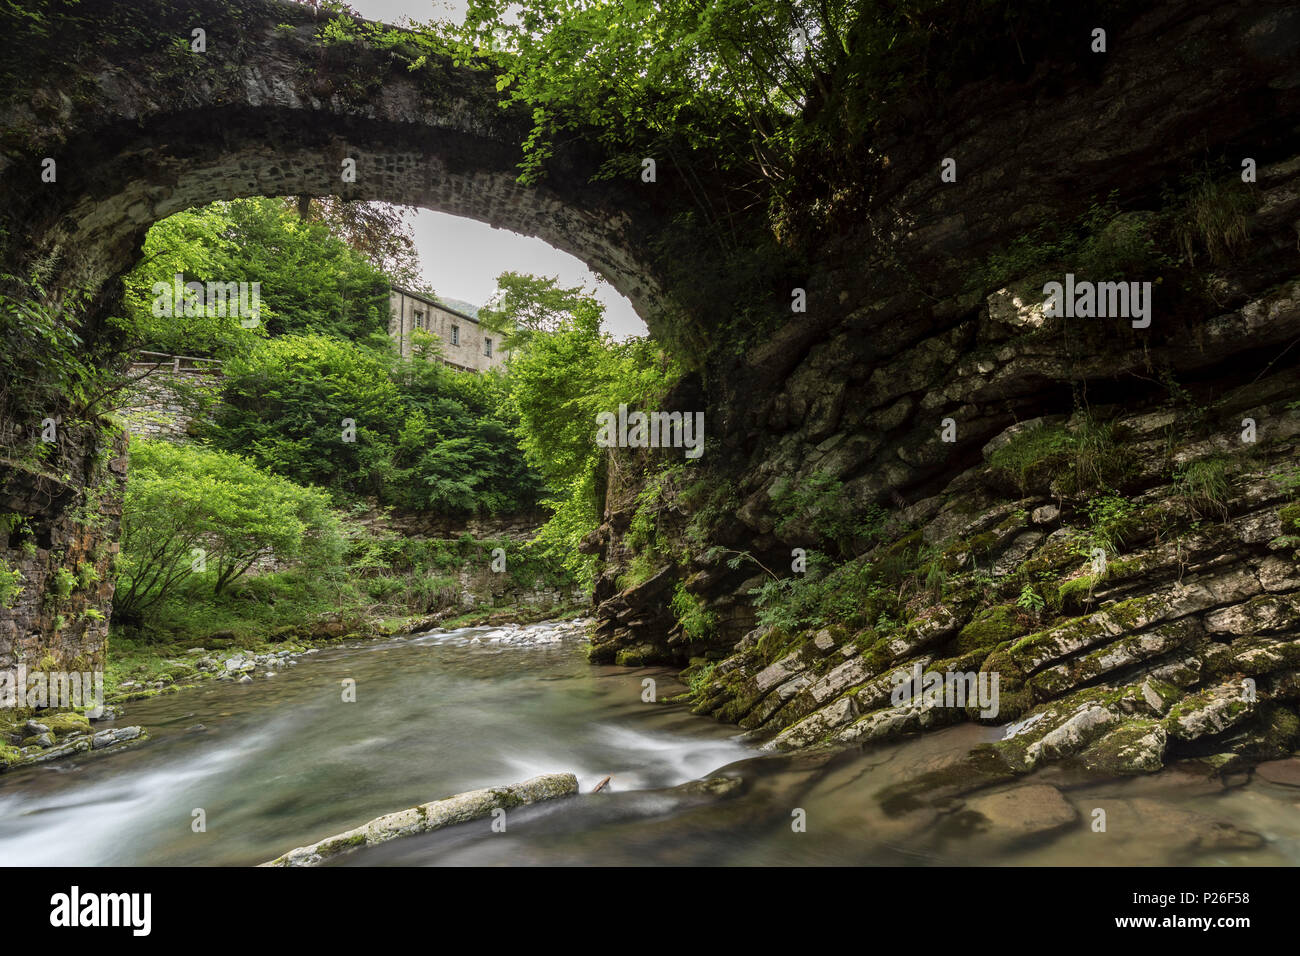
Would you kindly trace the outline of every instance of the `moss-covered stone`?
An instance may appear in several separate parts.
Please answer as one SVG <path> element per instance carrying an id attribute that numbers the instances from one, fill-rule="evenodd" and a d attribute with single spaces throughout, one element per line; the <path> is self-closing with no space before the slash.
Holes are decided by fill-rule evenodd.
<path id="1" fill-rule="evenodd" d="M 1100 773 L 1115 774 L 1151 773 L 1162 769 L 1168 740 L 1166 729 L 1157 719 L 1135 719 L 1126 722 L 1106 734 L 1083 752 L 1082 760 L 1089 769 Z"/>
<path id="2" fill-rule="evenodd" d="M 89 733 L 91 729 L 90 720 L 83 714 L 69 711 L 53 714 L 41 714 L 40 722 L 47 726 L 55 736 L 62 737 L 80 733 Z"/>
<path id="3" fill-rule="evenodd" d="M 953 647 L 960 654 L 978 650 L 990 651 L 997 646 L 1022 636 L 1029 630 L 1027 615 L 1019 607 L 1004 604 L 995 606 L 982 611 L 961 630 L 954 642 Z"/>

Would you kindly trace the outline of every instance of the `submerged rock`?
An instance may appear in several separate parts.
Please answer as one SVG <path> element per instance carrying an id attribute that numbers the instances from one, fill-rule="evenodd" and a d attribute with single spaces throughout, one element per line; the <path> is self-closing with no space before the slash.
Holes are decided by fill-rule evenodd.
<path id="1" fill-rule="evenodd" d="M 1300 787 L 1300 758 L 1293 757 L 1288 759 L 1265 762 L 1255 768 L 1255 772 L 1258 777 L 1270 783 L 1293 787 Z"/>
<path id="2" fill-rule="evenodd" d="M 1014 841 L 1030 838 L 1039 838 L 1074 826 L 1079 820 L 1078 812 L 1055 787 L 1044 784 L 1031 784 L 968 799 L 965 806 L 966 812 L 978 815 L 977 827 L 986 834 L 1002 839 Z"/>

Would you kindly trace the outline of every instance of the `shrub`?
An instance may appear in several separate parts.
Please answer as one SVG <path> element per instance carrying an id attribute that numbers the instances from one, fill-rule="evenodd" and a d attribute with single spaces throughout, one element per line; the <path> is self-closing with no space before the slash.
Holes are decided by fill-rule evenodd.
<path id="1" fill-rule="evenodd" d="M 1133 504 L 1125 498 L 1109 495 L 1092 499 L 1083 508 L 1090 522 L 1089 547 L 1101 548 L 1109 554 L 1117 553 L 1127 537 L 1136 530 L 1133 516 L 1134 508 Z"/>
<path id="2" fill-rule="evenodd" d="M 772 497 L 774 511 L 779 517 L 776 529 L 781 534 L 797 533 L 801 530 L 811 531 L 822 539 L 831 543 L 844 555 L 852 554 L 858 546 L 867 546 L 879 538 L 887 516 L 885 510 L 874 504 L 859 509 L 845 493 L 842 483 L 827 472 L 819 471 L 801 482 L 785 480 L 774 486 Z"/>
<path id="3" fill-rule="evenodd" d="M 11 571 L 5 562 L 0 561 L 0 607 L 8 608 L 12 607 L 14 602 L 24 589 L 20 583 L 23 579 L 21 572 L 15 569 Z"/>
<path id="4" fill-rule="evenodd" d="M 165 599 L 183 581 L 191 576 L 196 549 L 202 549 L 205 579 L 217 596 L 261 559 L 272 557 L 282 562 L 309 558 L 323 571 L 341 564 L 343 545 L 340 523 L 324 493 L 264 472 L 241 457 L 209 449 L 136 439 L 131 443 L 131 474 L 123 510 L 122 549 L 114 617 L 136 619 Z"/>
<path id="5" fill-rule="evenodd" d="M 715 633 L 717 625 L 716 614 L 706 609 L 701 599 L 692 594 L 685 588 L 684 583 L 679 582 L 674 592 L 671 602 L 673 612 L 685 635 L 689 640 L 698 641 L 706 640 Z"/>

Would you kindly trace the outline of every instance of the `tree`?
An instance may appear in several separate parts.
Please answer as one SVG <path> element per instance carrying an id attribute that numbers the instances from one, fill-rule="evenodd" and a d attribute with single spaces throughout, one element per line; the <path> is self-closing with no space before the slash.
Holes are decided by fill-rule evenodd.
<path id="1" fill-rule="evenodd" d="M 389 279 L 364 256 L 331 233 L 325 221 L 305 222 L 274 199 L 254 199 L 215 203 L 175 215 L 154 225 L 146 237 L 144 258 L 124 280 L 124 316 L 117 321 L 141 347 L 167 352 L 227 357 L 246 351 L 263 337 L 302 332 L 320 333 L 357 339 L 387 330 Z M 154 284 L 171 287 L 178 273 L 184 282 L 250 283 L 257 283 L 259 306 L 258 323 L 249 329 L 240 324 L 244 316 L 214 314 L 205 309 L 182 315 L 154 315 Z"/>
<path id="2" fill-rule="evenodd" d="M 392 282 L 410 290 L 432 295 L 432 291 L 424 286 L 419 269 L 419 259 L 408 219 L 412 210 L 388 203 L 344 200 L 336 196 L 287 198 L 283 201 L 305 221 L 323 223 L 333 235 L 341 239 L 378 269 L 386 274 Z"/>
<path id="3" fill-rule="evenodd" d="M 333 234 L 325 222 L 304 221 L 273 199 L 240 200 L 230 204 L 232 227 L 229 236 L 239 255 L 231 264 L 233 271 L 242 268 L 242 275 L 262 281 L 262 296 L 271 309 L 267 325 L 268 334 L 318 333 L 357 339 L 387 329 L 389 279 L 365 257 Z"/>
<path id="4" fill-rule="evenodd" d="M 231 309 L 220 310 L 225 314 L 209 314 L 209 309 L 187 312 L 170 308 L 167 315 L 154 314 L 154 284 L 161 283 L 171 290 L 178 274 L 182 282 L 239 281 L 248 273 L 238 265 L 240 251 L 233 240 L 234 224 L 227 203 L 218 203 L 202 208 L 182 211 L 155 224 L 146 235 L 142 259 L 123 281 L 124 320 L 118 320 L 144 348 L 177 354 L 224 355 L 241 351 L 266 333 L 265 321 L 270 319 L 274 310 L 263 304 L 258 324 L 250 328 L 241 325 L 238 314 Z"/>
<path id="5" fill-rule="evenodd" d="M 519 449 L 505 387 L 500 374 L 459 372 L 422 358 L 400 359 L 390 348 L 376 349 L 319 334 L 274 338 L 256 351 L 227 362 L 222 402 L 205 434 L 218 447 L 246 453 L 260 465 L 296 481 L 330 487 L 341 500 L 366 496 L 410 510 L 458 513 L 521 511 L 533 507 L 542 487 Z"/>
<path id="6" fill-rule="evenodd" d="M 572 317 L 596 315 L 597 319 L 603 314 L 603 306 L 581 287 L 561 288 L 556 277 L 546 278 L 509 271 L 500 274 L 497 280 L 497 291 L 485 306 L 479 310 L 478 317 L 483 326 L 503 334 L 502 348 L 512 350 L 524 347 L 533 336 L 539 333 L 555 333 Z"/>
<path id="7" fill-rule="evenodd" d="M 604 449 L 596 444 L 597 414 L 615 411 L 620 403 L 653 402 L 680 375 L 678 367 L 647 337 L 618 342 L 600 330 L 604 307 L 588 297 L 551 332 L 538 331 L 513 358 L 507 380 L 518 423 L 514 428 L 528 461 L 541 475 L 551 493 L 543 502 L 555 512 L 539 536 L 553 558 L 581 578 L 590 578 L 591 562 L 576 551 L 579 540 L 599 523 L 604 505 L 602 473 Z M 553 279 L 514 287 L 541 290 L 542 300 L 524 311 L 544 309 L 551 298 Z"/>
<path id="8" fill-rule="evenodd" d="M 342 558 L 343 542 L 340 523 L 325 494 L 265 472 L 239 456 L 196 446 L 134 439 L 130 449 L 131 471 L 123 509 L 122 544 L 113 616 L 121 620 L 138 620 L 165 600 L 191 574 L 209 575 L 217 596 L 260 560 L 272 557 L 282 562 L 309 558 L 323 566 L 337 564 Z"/>
<path id="9" fill-rule="evenodd" d="M 219 448 L 247 454 L 262 467 L 299 482 L 332 488 L 356 495 L 378 493 L 391 463 L 392 437 L 404 415 L 401 394 L 389 376 L 390 367 L 383 354 L 320 333 L 273 338 L 261 348 L 226 362 L 221 404 L 206 435 Z"/>

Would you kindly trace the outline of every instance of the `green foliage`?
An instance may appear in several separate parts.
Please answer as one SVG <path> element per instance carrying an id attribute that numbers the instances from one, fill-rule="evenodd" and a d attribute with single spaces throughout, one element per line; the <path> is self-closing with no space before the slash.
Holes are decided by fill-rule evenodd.
<path id="1" fill-rule="evenodd" d="M 57 601 L 66 600 L 77 586 L 77 579 L 74 573 L 66 568 L 58 568 L 50 577 L 46 592 Z"/>
<path id="2" fill-rule="evenodd" d="M 698 150 L 758 178 L 771 179 L 788 171 L 791 129 L 807 100 L 807 91 L 843 57 L 851 21 L 848 5 L 837 2 L 807 6 L 787 0 L 716 0 L 704 3 L 595 0 L 558 6 L 549 0 L 527 0 L 518 6 L 499 0 L 475 0 L 468 5 L 464 29 L 458 32 L 466 58 L 492 64 L 506 102 L 523 103 L 534 115 L 534 129 L 525 144 L 525 175 L 536 179 L 558 140 L 578 131 L 595 137 L 609 157 L 601 173 L 610 176 L 639 172 L 641 157 L 657 155 L 684 164 L 690 151 Z M 794 29 L 802 27 L 811 41 L 805 50 L 795 48 Z"/>
<path id="3" fill-rule="evenodd" d="M 688 640 L 693 641 L 705 641 L 715 633 L 717 626 L 716 614 L 706 609 L 702 600 L 688 591 L 682 582 L 678 582 L 673 594 L 670 605 L 674 615 Z"/>
<path id="4" fill-rule="evenodd" d="M 118 321 L 141 348 L 165 352 L 223 357 L 245 353 L 261 336 L 311 332 L 356 340 L 386 329 L 388 318 L 388 279 L 364 256 L 333 235 L 324 220 L 304 220 L 273 198 L 220 202 L 174 215 L 152 226 L 146 238 L 143 259 L 124 280 L 124 318 Z M 160 290 L 172 290 L 176 273 L 182 275 L 182 282 L 260 282 L 260 322 L 252 329 L 241 326 L 242 316 L 208 314 L 216 310 L 195 308 L 180 316 L 154 315 L 154 302 Z"/>
<path id="5" fill-rule="evenodd" d="M 163 601 L 190 576 L 203 579 L 214 595 L 219 595 L 260 560 L 273 558 L 279 562 L 310 561 L 322 572 L 341 563 L 343 542 L 339 521 L 324 493 L 263 472 L 246 459 L 219 451 L 136 439 L 131 446 L 131 475 L 123 511 L 122 545 L 114 619 L 136 621 Z M 206 570 L 195 570 L 196 549 L 201 549 Z"/>
<path id="6" fill-rule="evenodd" d="M 660 517 L 662 510 L 674 505 L 687 466 L 675 461 L 649 473 L 637 495 L 636 506 L 623 539 L 626 546 L 637 553 L 637 557 L 646 563 L 648 570 L 683 557 L 672 552 L 672 542 L 661 526 Z"/>
<path id="7" fill-rule="evenodd" d="M 1123 446 L 1116 441 L 1113 425 L 1086 418 L 1072 429 L 1062 426 L 1040 426 L 1019 432 L 989 456 L 989 465 L 994 473 L 1012 482 L 1022 494 L 1041 489 L 1054 482 L 1058 493 L 1070 495 L 1102 490 L 1125 479 L 1131 468 L 1131 461 Z"/>
<path id="8" fill-rule="evenodd" d="M 1022 589 L 1016 603 L 1018 607 L 1036 614 L 1044 609 L 1046 603 L 1044 599 L 1030 584 L 1025 584 Z"/>
<path id="9" fill-rule="evenodd" d="M 479 310 L 477 317 L 485 327 L 503 334 L 502 349 L 515 350 L 523 347 L 538 334 L 552 334 L 561 330 L 572 317 L 599 316 L 604 310 L 598 301 L 581 287 L 559 287 L 557 278 L 547 278 L 507 271 L 497 277 L 497 291 L 489 302 Z"/>
<path id="10" fill-rule="evenodd" d="M 1045 222 L 988 256 L 970 275 L 969 286 L 980 291 L 996 288 L 1009 282 L 1035 277 L 1050 269 L 1073 272 L 1078 280 L 1115 281 L 1139 275 L 1149 279 L 1152 268 L 1171 263 L 1159 249 L 1155 238 L 1159 225 L 1157 217 L 1125 213 L 1120 209 L 1116 192 L 1101 201 L 1096 201 L 1074 222 L 1063 224 Z"/>
<path id="11" fill-rule="evenodd" d="M 780 481 L 772 489 L 773 512 L 780 516 L 775 530 L 783 535 L 811 532 L 821 539 L 832 543 L 841 554 L 852 554 L 856 548 L 868 546 L 879 538 L 888 515 L 884 509 L 874 504 L 858 508 L 844 492 L 842 483 L 829 473 L 818 471 L 802 482 Z"/>
<path id="12" fill-rule="evenodd" d="M 390 459 L 390 445 L 373 440 L 393 433 L 394 419 L 400 420 L 401 395 L 382 356 L 345 341 L 315 334 L 272 339 L 263 347 L 226 363 L 222 403 L 208 436 L 218 448 L 248 454 L 259 466 L 302 483 L 338 487 L 357 493 L 375 490 L 379 473 Z M 345 419 L 355 423 L 356 442 L 343 442 Z"/>
<path id="13" fill-rule="evenodd" d="M 1137 530 L 1133 504 L 1125 498 L 1108 495 L 1095 498 L 1087 502 L 1083 509 L 1090 523 L 1088 542 L 1088 548 L 1101 548 L 1109 554 L 1118 553 L 1126 538 Z"/>
<path id="14" fill-rule="evenodd" d="M 1227 264 L 1243 249 L 1248 237 L 1248 217 L 1255 205 L 1252 187 L 1235 176 L 1227 180 L 1214 180 L 1207 171 L 1184 180 L 1182 194 L 1177 197 L 1173 217 L 1173 230 L 1180 252 L 1189 265 L 1195 265 L 1198 255 L 1206 255 L 1211 263 L 1219 266 Z"/>
<path id="15" fill-rule="evenodd" d="M 0 560 L 0 607 L 11 608 L 16 599 L 25 589 L 22 585 L 23 577 L 20 571 L 16 569 L 11 570 L 5 561 Z"/>
<path id="16" fill-rule="evenodd" d="M 1283 492 L 1292 497 L 1300 496 L 1300 467 L 1296 467 L 1284 472 L 1276 473 L 1270 476 L 1279 483 Z"/>
<path id="17" fill-rule="evenodd" d="M 760 624 L 790 633 L 832 624 L 853 627 L 894 620 L 901 614 L 897 592 L 879 568 L 863 559 L 832 567 L 825 555 L 810 551 L 807 556 L 808 565 L 805 573 L 784 578 L 770 579 L 753 591 Z"/>
<path id="18" fill-rule="evenodd" d="M 543 547 L 534 543 L 492 538 L 476 539 L 468 535 L 453 539 L 376 536 L 364 531 L 354 536 L 349 550 L 347 563 L 349 579 L 357 583 L 371 610 L 378 606 L 412 614 L 422 614 L 456 605 L 462 596 L 458 575 L 464 570 L 490 569 L 498 548 L 505 552 L 505 576 L 511 586 L 522 589 L 532 588 L 539 584 L 553 588 L 565 588 L 574 585 L 574 579 L 549 559 Z"/>
<path id="19" fill-rule="evenodd" d="M 1218 455 L 1188 463 L 1175 472 L 1175 482 L 1178 494 L 1197 515 L 1205 517 L 1215 514 L 1224 519 L 1228 514 L 1227 504 L 1229 496 L 1229 461 Z"/>
<path id="20" fill-rule="evenodd" d="M 98 574 L 92 562 L 82 562 L 77 566 L 76 573 L 76 586 L 83 589 L 88 588 L 99 580 Z"/>
<path id="21" fill-rule="evenodd" d="M 543 503 L 555 513 L 538 537 L 555 560 L 588 584 L 594 576 L 592 559 L 576 551 L 579 541 L 599 523 L 604 505 L 604 469 L 607 452 L 596 444 L 597 416 L 603 412 L 616 413 L 620 403 L 653 405 L 678 375 L 676 367 L 647 338 L 617 342 L 599 329 L 603 308 L 592 298 L 570 288 L 564 295 L 578 297 L 577 303 L 553 330 L 531 335 L 512 359 L 508 378 L 510 401 L 518 422 L 514 430 L 529 464 L 537 470 L 550 492 Z M 548 307 L 554 287 L 550 280 L 532 288 L 544 294 L 539 306 L 516 306 L 520 310 Z"/>
<path id="22" fill-rule="evenodd" d="M 512 434 L 515 424 L 508 402 L 507 384 L 498 373 L 462 373 L 422 359 L 402 361 L 390 353 L 315 334 L 271 339 L 261 348 L 227 362 L 223 400 L 206 435 L 219 448 L 247 453 L 258 465 L 298 482 L 331 488 L 341 498 L 374 495 L 382 502 L 410 509 L 445 513 L 510 512 L 531 508 L 539 490 L 537 480 L 526 468 Z M 347 427 L 355 427 L 355 441 L 344 441 Z"/>
<path id="23" fill-rule="evenodd" d="M 1300 534 L 1300 503 L 1292 503 L 1279 510 L 1279 518 L 1284 532 L 1291 532 L 1295 534 Z"/>
<path id="24" fill-rule="evenodd" d="M 24 277 L 0 273 L 0 401 L 12 420 L 30 420 L 37 423 L 59 409 L 69 410 L 63 424 L 71 424 L 74 417 L 91 418 L 98 403 L 109 393 L 114 376 L 105 370 L 114 352 L 66 320 L 83 308 L 88 297 L 82 292 L 72 290 L 57 300 L 46 291 L 43 275 Z M 51 449 L 39 441 L 40 428 L 32 428 L 33 446 L 28 453 L 39 458 Z M 17 457 L 11 449 L 5 457 Z"/>
<path id="25" fill-rule="evenodd" d="M 710 661 L 690 669 L 688 680 L 689 691 L 692 697 L 698 697 L 709 685 L 717 662 Z"/>
<path id="26" fill-rule="evenodd" d="M 458 62 L 492 69 L 505 103 L 518 105 L 532 115 L 533 129 L 524 144 L 523 178 L 537 179 L 559 144 L 579 139 L 594 142 L 605 159 L 600 175 L 632 178 L 645 157 L 657 158 L 661 179 L 671 174 L 723 241 L 737 241 L 744 211 L 774 199 L 774 220 L 822 221 L 839 209 L 855 213 L 885 161 L 879 130 L 914 115 L 941 113 L 946 94 L 962 82 L 995 74 L 1024 80 L 1038 62 L 1054 56 L 1075 60 L 1079 41 L 1095 23 L 1118 24 L 1121 13 L 1138 6 L 1128 0 L 1087 0 L 1067 6 L 1043 0 L 1015 4 L 1000 0 L 830 0 L 814 3 L 803 0 L 587 0 L 556 5 L 552 0 L 473 0 L 462 27 L 439 30 L 427 41 L 432 49 L 452 39 Z"/>
<path id="27" fill-rule="evenodd" d="M 115 607 L 112 622 L 112 651 L 109 664 L 110 674 L 115 662 L 137 654 L 140 647 L 166 645 L 185 647 L 204 644 L 213 639 L 249 644 L 261 642 L 278 629 L 310 630 L 316 621 L 342 618 L 353 626 L 360 627 L 365 603 L 354 583 L 347 579 L 343 568 L 323 566 L 297 566 L 285 570 L 241 577 L 215 595 L 209 580 L 200 575 L 188 575 L 169 592 L 167 598 L 154 605 L 136 626 L 127 627 Z"/>

